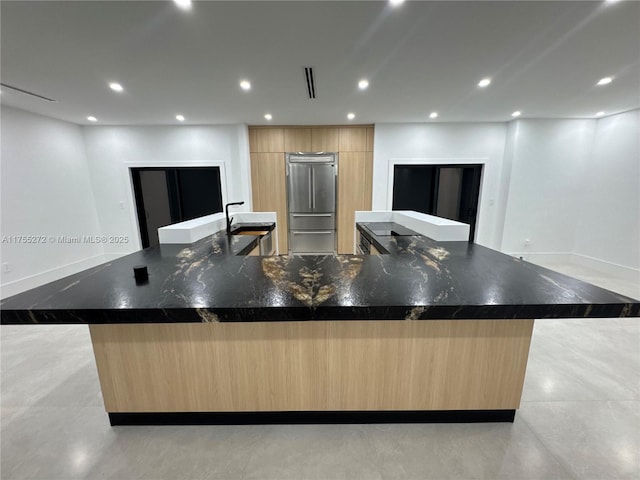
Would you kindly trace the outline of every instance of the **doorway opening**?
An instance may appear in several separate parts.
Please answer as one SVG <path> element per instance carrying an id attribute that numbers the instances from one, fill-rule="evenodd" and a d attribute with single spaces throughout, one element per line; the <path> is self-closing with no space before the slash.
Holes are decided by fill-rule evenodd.
<path id="1" fill-rule="evenodd" d="M 470 224 L 469 242 L 474 242 L 477 220 L 477 215 L 482 169 L 482 165 L 406 165 L 396 164 L 394 169 L 392 210 L 412 210 Z"/>
<path id="2" fill-rule="evenodd" d="M 173 168 L 145 167 L 143 168 L 131 168 L 131 172 L 141 241 L 143 248 L 159 244 L 157 229 L 164 226 L 189 220 L 203 216 L 223 211 L 223 206 L 220 167 L 193 167 Z"/>

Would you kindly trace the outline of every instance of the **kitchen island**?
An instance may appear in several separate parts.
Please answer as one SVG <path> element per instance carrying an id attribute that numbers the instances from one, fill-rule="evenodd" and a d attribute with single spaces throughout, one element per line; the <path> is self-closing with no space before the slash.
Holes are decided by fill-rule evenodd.
<path id="1" fill-rule="evenodd" d="M 2 323 L 89 323 L 105 405 L 112 424 L 347 421 L 512 421 L 519 406 L 534 318 L 640 316 L 640 302 L 468 242 L 437 242 L 421 235 L 378 237 L 364 224 L 358 226 L 385 255 L 291 256 L 257 257 L 242 256 L 254 248 L 257 237 L 217 234 L 189 245 L 168 245 L 147 249 L 1 301 Z M 135 283 L 132 266 L 145 263 L 150 275 L 146 283 Z"/>

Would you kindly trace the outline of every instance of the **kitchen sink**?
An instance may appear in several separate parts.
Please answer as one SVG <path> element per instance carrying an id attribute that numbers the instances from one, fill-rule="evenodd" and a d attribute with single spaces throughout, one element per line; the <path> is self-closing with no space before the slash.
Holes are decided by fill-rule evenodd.
<path id="1" fill-rule="evenodd" d="M 241 225 L 231 229 L 231 235 L 248 235 L 260 237 L 259 242 L 259 250 L 261 256 L 269 255 L 273 254 L 273 238 L 271 229 L 266 229 L 260 225 Z"/>
<path id="2" fill-rule="evenodd" d="M 245 230 L 241 228 L 241 229 L 236 230 L 232 231 L 231 235 L 249 235 L 262 236 L 267 234 L 270 232 L 267 230 Z"/>
<path id="3" fill-rule="evenodd" d="M 267 225 L 255 224 L 241 225 L 233 226 L 230 232 L 231 235 L 256 235 L 260 236 L 265 235 L 269 233 L 271 229 Z"/>

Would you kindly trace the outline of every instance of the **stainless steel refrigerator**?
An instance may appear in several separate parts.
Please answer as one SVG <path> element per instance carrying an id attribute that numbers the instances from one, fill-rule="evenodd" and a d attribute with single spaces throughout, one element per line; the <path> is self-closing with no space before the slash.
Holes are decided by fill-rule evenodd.
<path id="1" fill-rule="evenodd" d="M 289 253 L 300 254 L 332 254 L 336 252 L 336 205 L 337 153 L 286 153 L 286 160 L 289 239 Z"/>

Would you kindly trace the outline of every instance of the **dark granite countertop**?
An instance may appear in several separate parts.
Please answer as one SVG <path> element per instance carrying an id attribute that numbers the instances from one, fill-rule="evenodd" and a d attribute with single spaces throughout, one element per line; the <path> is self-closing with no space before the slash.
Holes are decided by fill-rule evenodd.
<path id="1" fill-rule="evenodd" d="M 257 257 L 243 256 L 257 244 L 259 237 L 245 235 L 228 237 L 223 231 L 191 245 L 165 245 L 146 249 L 6 299 L 0 302 L 3 324 L 41 323 L 115 323 L 309 320 L 408 319 L 496 319 L 640 316 L 640 302 L 478 245 L 465 242 L 437 242 L 423 236 L 375 236 L 370 231 L 371 224 L 362 224 L 375 246 L 390 255 L 287 256 Z M 132 267 L 138 264 L 148 265 L 149 281 L 143 284 L 135 284 Z"/>

